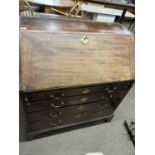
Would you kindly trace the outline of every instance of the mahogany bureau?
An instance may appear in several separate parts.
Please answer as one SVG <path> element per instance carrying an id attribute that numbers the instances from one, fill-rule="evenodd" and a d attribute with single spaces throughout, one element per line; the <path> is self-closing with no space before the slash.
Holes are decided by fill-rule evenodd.
<path id="1" fill-rule="evenodd" d="M 28 138 L 33 138 L 43 133 L 77 125 L 103 120 L 103 122 L 110 121 L 115 110 L 134 83 L 134 47 L 133 38 L 130 32 L 123 26 L 119 24 L 98 23 L 90 21 L 62 18 L 55 18 L 51 19 L 35 17 L 21 17 L 20 20 L 20 95 L 26 112 L 27 120 L 27 124 Z"/>

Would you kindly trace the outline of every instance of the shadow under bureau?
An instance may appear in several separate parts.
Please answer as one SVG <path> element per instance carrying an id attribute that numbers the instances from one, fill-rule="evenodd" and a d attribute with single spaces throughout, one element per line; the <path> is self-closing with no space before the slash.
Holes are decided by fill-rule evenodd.
<path id="1" fill-rule="evenodd" d="M 28 138 L 32 138 L 46 132 L 52 131 L 71 126 L 102 120 L 105 122 L 110 121 L 116 108 L 130 89 L 134 81 L 134 57 L 133 38 L 129 31 L 119 24 L 96 23 L 91 21 L 78 20 L 72 19 L 56 19 L 58 18 L 49 19 L 33 17 L 21 17 L 20 20 L 20 95 L 26 112 L 27 124 Z"/>

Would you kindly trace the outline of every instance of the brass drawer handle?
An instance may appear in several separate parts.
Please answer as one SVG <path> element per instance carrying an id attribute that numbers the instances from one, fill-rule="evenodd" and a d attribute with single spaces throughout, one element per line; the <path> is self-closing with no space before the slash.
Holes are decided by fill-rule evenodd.
<path id="1" fill-rule="evenodd" d="M 85 102 L 89 99 L 87 97 L 83 97 L 81 100 L 83 102 Z"/>
<path id="2" fill-rule="evenodd" d="M 56 114 L 50 113 L 49 112 L 49 116 L 53 117 L 54 118 L 59 116 L 63 114 L 62 113 L 61 111 Z"/>
<path id="3" fill-rule="evenodd" d="M 51 121 L 50 123 L 49 121 L 49 125 L 54 126 L 56 126 L 62 123 L 62 120 L 57 120 L 59 121 L 55 123 Z"/>
<path id="4" fill-rule="evenodd" d="M 53 94 L 50 94 L 50 98 L 60 99 L 60 97 L 64 97 L 65 95 L 65 93 L 61 93 L 59 97 L 57 97 Z"/>
<path id="5" fill-rule="evenodd" d="M 113 90 L 112 90 L 108 87 L 106 87 L 105 90 L 109 93 L 113 92 Z"/>
<path id="6" fill-rule="evenodd" d="M 112 95 L 111 93 L 110 98 L 113 98 L 113 94 Z"/>
<path id="7" fill-rule="evenodd" d="M 62 92 L 61 97 L 64 97 L 65 95 L 65 93 L 63 93 Z"/>
<path id="8" fill-rule="evenodd" d="M 85 88 L 82 92 L 82 94 L 87 94 L 91 91 L 90 90 L 86 88 L 86 90 Z"/>
<path id="9" fill-rule="evenodd" d="M 113 89 L 116 90 L 118 89 L 116 85 Z"/>
<path id="10" fill-rule="evenodd" d="M 29 101 L 27 97 L 25 97 L 24 100 L 25 100 L 25 104 L 26 106 L 30 106 L 31 104 Z"/>
<path id="11" fill-rule="evenodd" d="M 53 102 L 50 106 L 54 108 L 58 108 L 62 106 L 63 104 L 64 106 L 64 101 L 62 101 L 59 105 L 55 105 Z"/>

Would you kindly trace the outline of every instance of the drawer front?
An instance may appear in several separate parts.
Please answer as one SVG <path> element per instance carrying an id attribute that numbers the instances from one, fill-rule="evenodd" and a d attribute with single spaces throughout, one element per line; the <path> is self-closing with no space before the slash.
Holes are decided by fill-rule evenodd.
<path id="1" fill-rule="evenodd" d="M 63 118 L 62 117 L 58 118 L 54 118 L 41 121 L 37 121 L 35 122 L 29 123 L 29 131 L 34 131 L 50 128 L 54 127 L 61 126 L 68 124 L 76 123 L 79 122 L 93 119 L 109 115 L 113 114 L 112 113 L 112 111 L 108 109 L 110 108 L 104 108 L 106 109 L 95 112 L 85 113 L 74 114 L 71 116 L 70 116 Z"/>
<path id="2" fill-rule="evenodd" d="M 46 91 L 34 92 L 30 92 L 24 93 L 24 99 L 27 103 L 29 101 L 31 102 L 44 100 L 59 99 L 64 98 L 62 97 L 67 97 L 79 95 L 94 94 L 92 93 L 106 92 L 114 90 L 127 89 L 130 87 L 133 82 L 131 81 L 124 81 L 126 82 L 121 82 L 105 84 L 100 85 L 90 86 L 78 88 L 68 88 L 56 90 Z"/>
<path id="3" fill-rule="evenodd" d="M 91 113 L 100 111 L 104 109 L 108 109 L 112 111 L 114 110 L 114 107 L 109 100 L 104 100 L 102 101 L 89 103 L 80 105 L 76 105 L 72 106 L 64 107 L 56 109 L 43 110 L 43 111 L 28 113 L 28 121 L 32 122 L 35 121 L 47 119 L 58 118 L 63 118 L 74 115 L 80 113 L 88 112 Z"/>
<path id="4" fill-rule="evenodd" d="M 67 106 L 72 105 L 87 103 L 92 102 L 104 100 L 106 100 L 104 99 L 108 100 L 108 94 L 101 93 L 97 93 L 99 94 L 86 95 L 70 97 L 57 100 L 48 100 L 37 102 L 33 102 L 26 104 L 26 111 L 28 112 L 32 112 L 41 110 L 50 109 L 56 109 L 58 108 Z"/>

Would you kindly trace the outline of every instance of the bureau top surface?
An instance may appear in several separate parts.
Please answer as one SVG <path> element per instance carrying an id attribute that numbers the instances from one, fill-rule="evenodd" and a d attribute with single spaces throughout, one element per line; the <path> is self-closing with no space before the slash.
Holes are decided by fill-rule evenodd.
<path id="1" fill-rule="evenodd" d="M 107 33 L 126 34 L 130 34 L 130 33 L 123 25 L 119 24 L 103 23 L 95 22 L 87 20 L 81 20 L 73 18 L 69 18 L 63 17 L 65 18 L 54 16 L 49 18 L 33 17 L 20 17 L 20 28 L 23 29 L 38 31 L 47 31 L 60 33 L 69 32 L 84 32 L 103 33 Z"/>
<path id="2" fill-rule="evenodd" d="M 24 28 L 20 29 L 20 90 L 27 91 L 50 89 L 54 88 L 75 86 L 91 84 L 95 84 L 111 82 L 117 81 L 134 80 L 134 56 L 133 39 L 131 35 L 125 28 L 118 24 L 100 24 L 92 22 L 85 22 L 81 20 L 78 22 L 77 20 L 53 19 L 25 18 L 21 18 L 21 26 Z M 42 21 L 47 21 L 45 23 Z M 23 27 L 27 27 L 26 29 Z M 106 32 L 110 31 L 110 33 Z"/>

